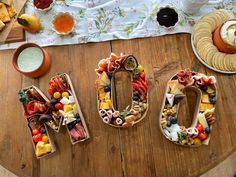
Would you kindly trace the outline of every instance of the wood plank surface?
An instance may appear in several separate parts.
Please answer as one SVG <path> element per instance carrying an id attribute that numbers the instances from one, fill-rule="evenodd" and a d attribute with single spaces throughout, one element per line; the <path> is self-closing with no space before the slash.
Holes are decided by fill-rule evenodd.
<path id="1" fill-rule="evenodd" d="M 159 176 L 168 177 L 198 176 L 220 162 L 236 149 L 236 144 L 234 136 L 236 132 L 236 108 L 236 100 L 233 96 L 236 85 L 236 76 L 229 76 L 216 73 L 205 68 L 196 60 L 191 48 L 189 34 L 179 34 L 159 37 L 140 39 L 126 40 L 78 45 L 53 47 L 45 47 L 52 59 L 52 64 L 49 72 L 39 79 L 34 80 L 21 75 L 14 70 L 11 61 L 13 51 L 0 51 L 0 98 L 2 121 L 0 135 L 0 164 L 20 176 L 47 177 L 151 177 Z M 201 72 L 215 75 L 218 80 L 218 101 L 216 110 L 218 122 L 213 126 L 212 138 L 209 145 L 191 149 L 178 146 L 168 141 L 161 133 L 159 129 L 159 115 L 166 84 L 170 77 L 179 70 L 187 67 L 196 67 Z M 53 133 L 58 152 L 49 157 L 38 160 L 34 157 L 33 150 L 21 107 L 17 100 L 16 90 L 29 85 L 34 84 L 46 93 L 48 80 L 58 72 L 65 72 L 70 75 L 79 101 L 91 135 L 91 140 L 72 146 L 64 126 L 59 134 Z M 121 130 L 105 125 L 99 117 L 97 110 L 96 93 L 94 86 L 96 75 L 94 71 L 100 59 L 109 56 L 111 51 L 119 53 L 133 54 L 145 68 L 150 85 L 149 94 L 149 110 L 145 119 L 130 129 L 126 130 Z M 114 105 L 120 110 L 124 108 L 131 103 L 131 92 L 129 76 L 123 73 L 117 73 L 115 78 L 116 90 L 116 97 Z M 187 108 L 183 106 L 183 124 L 188 124 L 189 120 L 185 121 L 184 117 L 192 114 L 194 104 Z"/>

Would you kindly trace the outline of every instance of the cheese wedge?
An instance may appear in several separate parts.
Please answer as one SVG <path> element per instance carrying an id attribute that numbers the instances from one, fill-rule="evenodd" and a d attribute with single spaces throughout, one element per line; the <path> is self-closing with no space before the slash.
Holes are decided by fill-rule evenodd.
<path id="1" fill-rule="evenodd" d="M 2 3 L 0 3 L 0 20 L 5 23 L 5 22 L 9 22 L 10 21 L 10 17 L 7 10 L 6 5 Z"/>
<path id="2" fill-rule="evenodd" d="M 13 4 L 13 0 L 0 0 L 0 2 L 1 2 L 9 6 L 11 6 Z"/>
<path id="3" fill-rule="evenodd" d="M 5 26 L 5 25 L 0 19 L 0 32 Z"/>
<path id="4" fill-rule="evenodd" d="M 11 6 L 7 6 L 7 10 L 10 17 L 10 18 L 14 17 L 17 13 L 17 12 L 16 8 L 12 5 Z"/>

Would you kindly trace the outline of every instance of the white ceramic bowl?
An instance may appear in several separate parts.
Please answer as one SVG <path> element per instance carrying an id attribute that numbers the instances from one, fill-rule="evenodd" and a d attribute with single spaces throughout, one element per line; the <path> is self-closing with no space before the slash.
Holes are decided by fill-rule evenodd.
<path id="1" fill-rule="evenodd" d="M 52 30 L 56 32 L 57 34 L 62 35 L 67 35 L 71 33 L 74 29 L 75 25 L 75 21 L 73 16 L 68 12 L 61 12 L 56 15 L 54 17 L 51 23 Z M 56 18 L 62 15 L 64 15 L 65 14 L 71 16 L 73 20 L 74 24 L 74 25 L 71 30 L 65 33 L 66 32 L 59 32 L 55 29 L 54 24 L 54 20 L 55 22 Z"/>

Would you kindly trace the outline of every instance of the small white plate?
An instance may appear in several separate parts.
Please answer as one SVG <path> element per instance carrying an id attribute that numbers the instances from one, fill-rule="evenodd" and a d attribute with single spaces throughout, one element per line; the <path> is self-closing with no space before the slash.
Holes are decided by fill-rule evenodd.
<path id="1" fill-rule="evenodd" d="M 191 32 L 191 45 L 194 53 L 197 58 L 203 65 L 212 70 L 216 72 L 218 72 L 224 74 L 236 74 L 236 71 L 225 71 L 217 69 L 209 65 L 199 56 L 197 51 L 194 45 L 193 39 L 193 35 Z"/>

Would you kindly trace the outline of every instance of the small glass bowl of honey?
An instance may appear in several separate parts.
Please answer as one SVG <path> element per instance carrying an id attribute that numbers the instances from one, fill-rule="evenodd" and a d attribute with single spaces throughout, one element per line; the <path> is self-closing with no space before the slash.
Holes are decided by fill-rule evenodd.
<path id="1" fill-rule="evenodd" d="M 66 12 L 61 12 L 57 14 L 54 18 L 52 22 L 52 28 L 57 34 L 62 35 L 67 35 L 71 33 L 74 29 L 75 23 L 74 18 L 70 13 Z"/>

